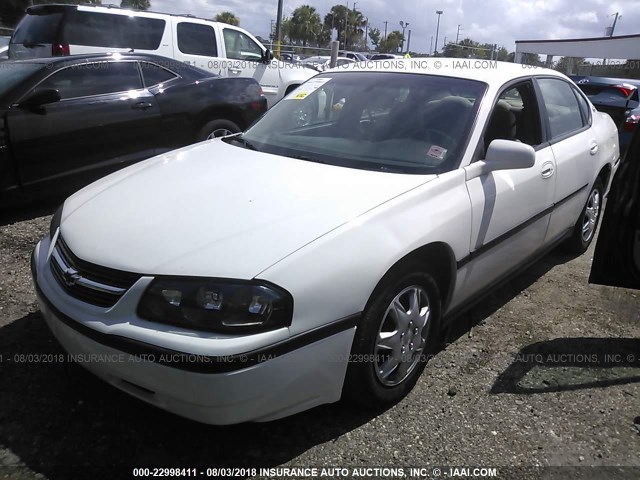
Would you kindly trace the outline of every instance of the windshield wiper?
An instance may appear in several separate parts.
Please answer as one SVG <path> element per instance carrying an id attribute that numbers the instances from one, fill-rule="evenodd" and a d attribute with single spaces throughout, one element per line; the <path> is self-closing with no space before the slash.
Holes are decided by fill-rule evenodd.
<path id="1" fill-rule="evenodd" d="M 229 139 L 224 139 L 224 141 L 230 142 L 234 141 L 239 143 L 245 147 L 247 149 L 255 151 L 259 151 L 252 143 L 246 140 L 240 135 L 236 136 L 234 136 L 227 138 Z"/>

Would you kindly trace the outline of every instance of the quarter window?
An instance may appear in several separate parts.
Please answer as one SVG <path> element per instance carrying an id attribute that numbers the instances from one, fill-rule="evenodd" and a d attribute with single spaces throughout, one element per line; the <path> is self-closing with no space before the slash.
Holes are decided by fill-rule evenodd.
<path id="1" fill-rule="evenodd" d="M 165 28 L 165 20 L 154 18 L 124 15 L 76 11 L 65 25 L 64 32 L 66 44 L 118 48 L 127 48 L 137 50 L 157 50 L 160 45 Z"/>
<path id="2" fill-rule="evenodd" d="M 165 83 L 177 77 L 175 74 L 157 65 L 145 62 L 141 62 L 140 65 L 142 70 L 145 86 L 148 87 L 154 86 L 160 84 Z"/>
<path id="3" fill-rule="evenodd" d="M 583 125 L 591 125 L 591 116 L 589 104 L 582 94 L 575 88 L 573 88 L 574 93 L 578 100 L 581 112 L 583 116 Z"/>
<path id="4" fill-rule="evenodd" d="M 142 89 L 142 83 L 136 62 L 99 62 L 88 64 L 82 64 L 69 67 L 58 72 L 41 82 L 37 89 L 54 89 L 58 90 L 62 99 L 66 99 Z"/>
<path id="5" fill-rule="evenodd" d="M 223 31 L 227 57 L 231 59 L 260 61 L 262 57 L 263 51 L 258 44 L 245 34 L 236 30 L 225 28 Z"/>
<path id="6" fill-rule="evenodd" d="M 214 28 L 208 25 L 185 22 L 182 22 L 177 25 L 177 32 L 178 48 L 182 53 L 202 56 L 217 57 L 217 47 Z"/>
<path id="7" fill-rule="evenodd" d="M 578 101 L 570 85 L 563 80 L 547 78 L 543 78 L 538 81 L 549 120 L 551 140 L 561 136 L 580 129 L 584 126 L 582 115 Z"/>

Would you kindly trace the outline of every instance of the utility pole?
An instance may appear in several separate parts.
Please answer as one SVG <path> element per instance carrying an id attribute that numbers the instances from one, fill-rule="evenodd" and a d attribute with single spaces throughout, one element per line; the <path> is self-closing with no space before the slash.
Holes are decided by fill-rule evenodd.
<path id="1" fill-rule="evenodd" d="M 402 36 L 401 53 L 404 53 L 405 33 L 406 29 L 409 25 L 409 22 L 400 21 L 399 24 L 401 26 L 402 30 Z"/>
<path id="2" fill-rule="evenodd" d="M 384 23 L 385 25 L 384 38 L 385 42 L 387 38 L 387 31 L 388 21 L 385 21 Z"/>
<path id="3" fill-rule="evenodd" d="M 345 16 L 344 36 L 344 50 L 347 50 L 348 27 L 348 12 L 349 14 L 348 2 L 346 3 Z"/>
<path id="4" fill-rule="evenodd" d="M 457 29 L 456 40 L 456 44 L 458 44 L 459 40 L 459 34 L 461 29 L 461 25 L 459 24 L 458 23 Z"/>
<path id="5" fill-rule="evenodd" d="M 283 4 L 283 0 L 278 0 L 277 18 L 276 25 L 276 34 L 275 57 L 279 59 L 280 57 L 280 51 L 282 36 L 282 20 Z"/>
<path id="6" fill-rule="evenodd" d="M 411 30 L 410 28 L 408 35 L 407 47 L 406 52 L 410 52 L 410 46 L 411 34 Z"/>
<path id="7" fill-rule="evenodd" d="M 353 9 L 354 17 L 354 21 L 355 23 L 356 17 L 356 6 L 358 2 L 354 2 Z M 355 24 L 354 22 L 354 27 L 353 28 L 354 32 L 354 37 L 357 36 L 357 28 Z M 355 49 L 355 45 L 351 47 Z"/>
<path id="8" fill-rule="evenodd" d="M 367 16 L 366 20 L 365 29 L 365 39 L 364 37 L 365 43 L 365 51 L 369 52 L 368 43 L 368 37 L 369 21 Z"/>
<path id="9" fill-rule="evenodd" d="M 612 37 L 616 26 L 617 21 L 619 17 L 619 12 L 616 12 L 615 14 L 615 18 L 612 26 L 611 31 L 609 36 Z"/>
<path id="10" fill-rule="evenodd" d="M 433 34 L 430 38 L 430 50 L 429 48 L 430 56 L 433 51 Z"/>
<path id="11" fill-rule="evenodd" d="M 438 17 L 437 23 L 437 27 L 435 41 L 434 56 L 437 56 L 437 52 L 438 38 L 439 29 L 440 17 L 443 12 L 442 10 L 437 10 L 436 13 Z"/>

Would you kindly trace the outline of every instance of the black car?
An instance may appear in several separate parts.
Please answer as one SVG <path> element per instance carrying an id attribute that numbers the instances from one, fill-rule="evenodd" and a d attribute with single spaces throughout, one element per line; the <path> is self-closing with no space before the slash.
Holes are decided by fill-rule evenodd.
<path id="1" fill-rule="evenodd" d="M 172 60 L 147 54 L 94 54 L 66 57 L 0 62 L 0 196 L 8 197 L 16 191 L 37 191 L 68 186 L 70 181 L 77 186 L 123 166 L 194 142 L 242 131 L 267 110 L 267 102 L 259 85 L 254 79 L 212 77 L 212 73 Z"/>
<path id="2" fill-rule="evenodd" d="M 594 255 L 589 282 L 598 284 L 628 288 L 640 289 L 640 129 L 636 129 L 626 158 L 618 170 L 613 180 L 598 238 Z"/>
<path id="3" fill-rule="evenodd" d="M 619 128 L 620 150 L 623 158 L 627 150 L 634 132 L 640 122 L 640 99 L 639 94 L 640 80 L 586 76 L 572 76 L 570 77 L 589 98 L 591 102 L 598 110 L 609 114 Z"/>

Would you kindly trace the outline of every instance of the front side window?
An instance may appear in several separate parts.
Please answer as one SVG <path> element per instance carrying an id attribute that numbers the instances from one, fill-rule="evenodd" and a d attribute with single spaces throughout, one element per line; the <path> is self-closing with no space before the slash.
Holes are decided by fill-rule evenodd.
<path id="1" fill-rule="evenodd" d="M 551 139 L 554 139 L 566 134 L 579 130 L 584 126 L 582 115 L 578 101 L 572 89 L 571 85 L 563 80 L 550 78 L 538 79 L 538 84 L 541 90 L 548 117 L 550 129 Z"/>
<path id="2" fill-rule="evenodd" d="M 178 47 L 181 52 L 185 54 L 214 57 L 218 56 L 217 51 L 217 47 L 214 28 L 208 25 L 186 22 L 182 22 L 177 25 L 177 33 Z"/>
<path id="3" fill-rule="evenodd" d="M 229 138 L 228 142 L 278 155 L 354 168 L 406 173 L 438 173 L 456 168 L 462 157 L 486 84 L 472 80 L 425 75 L 378 72 L 333 72 L 316 76 L 283 99 L 240 138 Z"/>
<path id="4" fill-rule="evenodd" d="M 236 30 L 225 28 L 223 31 L 226 50 L 227 54 L 227 58 L 242 60 L 252 60 L 257 61 L 261 60 L 263 52 L 259 45 L 248 36 L 241 32 Z"/>
<path id="5" fill-rule="evenodd" d="M 142 85 L 139 71 L 136 62 L 99 62 L 95 63 L 83 64 L 68 67 L 53 74 L 38 85 L 37 90 L 46 89 L 53 89 L 58 90 L 62 99 L 66 99 L 98 95 L 141 89 Z"/>

